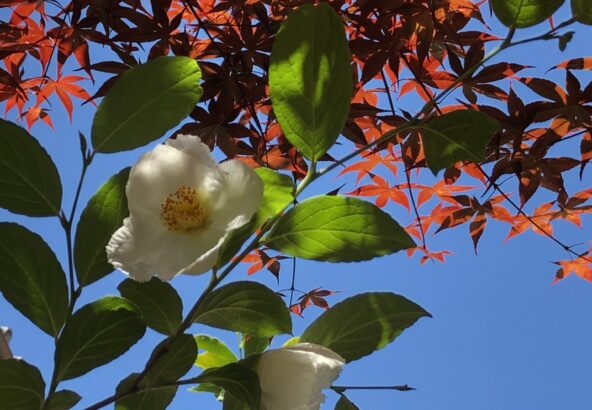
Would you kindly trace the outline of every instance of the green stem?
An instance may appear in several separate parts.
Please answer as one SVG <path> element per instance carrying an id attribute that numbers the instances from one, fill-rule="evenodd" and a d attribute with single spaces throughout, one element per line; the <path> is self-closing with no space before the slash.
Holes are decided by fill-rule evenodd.
<path id="1" fill-rule="evenodd" d="M 73 222 L 80 197 L 82 188 L 87 171 L 92 162 L 94 155 L 88 155 L 83 154 L 82 167 L 80 175 L 73 200 L 72 207 L 68 216 L 62 211 L 59 216 L 60 221 L 65 234 L 67 251 L 70 298 L 69 303 L 68 313 L 66 321 L 70 318 L 73 313 L 76 302 L 80 296 L 82 291 L 81 285 L 76 286 L 75 279 L 72 232 Z M 54 394 L 60 381 L 56 372 L 57 368 L 54 368 L 47 398 Z M 57 345 L 58 337 L 55 340 Z"/>

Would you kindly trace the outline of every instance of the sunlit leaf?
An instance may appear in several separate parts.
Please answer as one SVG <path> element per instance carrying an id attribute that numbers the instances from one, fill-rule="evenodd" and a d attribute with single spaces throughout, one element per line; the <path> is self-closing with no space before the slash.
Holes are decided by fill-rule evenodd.
<path id="1" fill-rule="evenodd" d="M 215 327 L 249 334 L 261 337 L 265 337 L 292 332 L 292 324 L 289 311 L 282 299 L 275 292 L 263 285 L 255 282 L 245 281 L 239 281 L 223 286 L 209 294 L 205 299 L 195 316 L 194 321 Z"/>
<path id="2" fill-rule="evenodd" d="M 20 359 L 5 359 L 0 361 L 0 407 L 3 409 L 28 410 L 41 409 L 43 405 L 45 393 L 45 384 L 39 370 L 35 367 Z"/>
<path id="3" fill-rule="evenodd" d="M 423 143 L 425 155 L 428 166 L 435 175 L 440 170 L 454 165 L 457 161 L 470 161 L 478 163 L 485 160 L 485 149 L 490 139 L 500 129 L 500 123 L 486 114 L 472 110 L 458 110 L 433 118 L 423 130 Z"/>
<path id="4" fill-rule="evenodd" d="M 147 325 L 153 329 L 166 335 L 174 335 L 181 325 L 182 319 L 182 302 L 176 291 L 169 283 L 163 282 L 159 279 L 154 277 L 149 282 L 139 282 L 129 279 L 127 279 L 120 284 L 118 288 L 122 296 L 137 305 L 141 311 L 144 320 Z"/>
<path id="5" fill-rule="evenodd" d="M 241 344 L 245 357 L 255 354 L 261 353 L 266 350 L 269 346 L 271 341 L 270 338 L 265 338 L 257 337 L 249 335 L 243 335 L 243 338 Z"/>
<path id="6" fill-rule="evenodd" d="M 129 214 L 125 189 L 129 174 L 130 168 L 126 168 L 117 174 L 111 177 L 95 194 L 89 201 L 81 216 L 77 227 L 74 245 L 74 259 L 78 281 L 83 286 L 93 283 L 112 272 L 114 268 L 107 260 L 105 248 L 109 241 L 112 234 L 122 225 L 123 221 Z"/>
<path id="7" fill-rule="evenodd" d="M 349 362 L 368 355 L 386 346 L 420 318 L 425 316 L 432 317 L 429 313 L 418 305 L 401 296 L 392 293 L 378 292 L 357 295 L 340 302 L 325 312 L 310 325 L 300 337 L 301 344 L 306 342 L 318 344 L 329 348 L 340 355 Z"/>
<path id="8" fill-rule="evenodd" d="M 56 256 L 40 236 L 15 223 L 0 223 L 0 289 L 7 301 L 45 332 L 53 336 L 58 336 L 68 313 L 68 291 L 65 274 Z"/>
<path id="9" fill-rule="evenodd" d="M 523 28 L 535 25 L 542 22 L 551 17 L 554 12 L 563 4 L 565 0 L 491 0 L 490 3 L 495 14 L 502 23 L 507 26 L 514 26 L 518 28 Z"/>
<path id="10" fill-rule="evenodd" d="M 264 184 L 263 198 L 259 209 L 250 222 L 242 227 L 232 231 L 230 235 L 224 244 L 219 254 L 217 266 L 221 266 L 228 262 L 240 249 L 242 245 L 249 236 L 269 218 L 275 215 L 294 200 L 295 185 L 289 176 L 279 173 L 268 168 L 260 167 L 255 170 Z"/>
<path id="11" fill-rule="evenodd" d="M 54 163 L 48 154 L 35 138 L 22 128 L 11 122 L 0 119 L 0 207 L 15 213 L 30 216 L 51 216 L 58 215 L 60 211 L 62 195 L 62 188 L 60 178 Z"/>
<path id="12" fill-rule="evenodd" d="M 165 132 L 176 125 L 189 114 L 201 97 L 202 90 L 199 84 L 201 73 L 196 61 L 190 58 L 178 56 L 176 57 L 160 57 L 131 69 L 122 75 L 101 102 L 93 119 L 91 139 L 96 151 L 106 153 L 129 150 L 142 146 L 163 136 Z"/>
<path id="13" fill-rule="evenodd" d="M 264 240 L 267 246 L 293 256 L 310 259 L 334 262 L 346 262 L 366 260 L 416 246 L 408 234 L 386 213 L 371 203 L 356 198 L 337 196 L 318 196 L 306 200 L 294 207 L 277 222 Z"/>
<path id="14" fill-rule="evenodd" d="M 344 127 L 349 110 L 353 90 L 351 58 L 342 20 L 329 4 L 321 3 L 317 6 L 304 4 L 290 14 L 277 34 L 272 50 L 269 71 L 270 94 L 275 114 L 288 140 L 307 158 L 317 160 L 333 145 Z"/>
<path id="15" fill-rule="evenodd" d="M 57 371 L 57 380 L 65 380 L 74 378 L 82 375 L 97 367 L 110 362 L 128 350 L 132 346 L 144 335 L 146 328 L 137 307 L 125 299 L 112 296 L 108 296 L 86 305 L 79 309 L 68 321 L 58 341 L 55 354 L 55 360 Z"/>
<path id="16" fill-rule="evenodd" d="M 204 352 L 199 354 L 195 362 L 196 365 L 204 369 L 219 367 L 235 362 L 238 360 L 236 356 L 224 342 L 214 337 L 203 334 L 195 335 L 195 339 L 199 350 Z"/>

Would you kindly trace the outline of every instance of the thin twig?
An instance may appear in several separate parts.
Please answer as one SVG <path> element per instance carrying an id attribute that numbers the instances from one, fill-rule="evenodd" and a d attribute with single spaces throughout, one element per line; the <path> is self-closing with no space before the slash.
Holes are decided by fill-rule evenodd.
<path id="1" fill-rule="evenodd" d="M 423 249 L 427 249 L 427 244 L 425 232 L 423 226 L 422 220 L 420 215 L 411 186 L 411 182 L 410 171 L 407 167 L 404 161 L 405 168 L 405 173 L 406 177 L 408 194 L 410 198 L 419 228 L 422 242 Z M 381 69 L 381 75 L 391 110 L 393 116 L 396 114 L 393 101 L 390 92 L 390 88 L 388 85 L 384 71 L 384 69 Z M 401 148 L 401 152 L 403 152 L 403 146 L 401 142 L 400 146 Z"/>

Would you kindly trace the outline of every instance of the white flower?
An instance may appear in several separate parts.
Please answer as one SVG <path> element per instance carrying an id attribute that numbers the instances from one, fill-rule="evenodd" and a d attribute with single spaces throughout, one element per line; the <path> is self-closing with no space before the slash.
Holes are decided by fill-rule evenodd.
<path id="1" fill-rule="evenodd" d="M 226 161 L 218 166 L 207 147 L 197 137 L 189 135 L 179 135 L 176 139 L 170 140 L 143 155 L 131 170 L 126 190 L 130 215 L 112 236 L 106 248 L 109 262 L 137 281 L 146 281 L 155 275 L 166 281 L 180 273 L 197 274 L 206 272 L 215 264 L 219 250 L 228 232 L 247 223 L 260 206 L 263 189 L 262 181 L 252 169 L 238 160 Z"/>
<path id="2" fill-rule="evenodd" d="M 260 380 L 260 384 L 262 392 L 261 403 L 261 410 L 319 410 L 324 398 L 321 389 L 330 387 L 333 382 L 339 375 L 346 361 L 341 356 L 329 349 L 315 344 L 301 343 L 295 345 L 265 352 L 260 357 L 255 368 Z"/>

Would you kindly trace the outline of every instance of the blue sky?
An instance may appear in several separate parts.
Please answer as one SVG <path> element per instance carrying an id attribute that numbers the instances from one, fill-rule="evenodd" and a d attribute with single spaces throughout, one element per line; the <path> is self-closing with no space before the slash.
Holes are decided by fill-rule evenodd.
<path id="1" fill-rule="evenodd" d="M 329 299 L 332 304 L 354 294 L 369 291 L 390 291 L 401 294 L 418 303 L 433 314 L 433 319 L 422 319 L 388 347 L 360 361 L 348 364 L 336 385 L 379 385 L 408 384 L 418 389 L 412 392 L 356 391 L 347 395 L 363 409 L 445 410 L 450 409 L 486 410 L 585 410 L 590 408 L 592 400 L 589 378 L 592 367 L 590 312 L 592 311 L 591 284 L 574 277 L 551 286 L 555 268 L 551 261 L 568 258 L 564 252 L 549 240 L 530 232 L 504 243 L 507 225 L 489 224 L 481 241 L 478 255 L 474 254 L 466 226 L 441 233 L 428 239 L 432 249 L 451 249 L 455 254 L 444 264 L 428 263 L 420 267 L 416 258 L 408 258 L 402 253 L 364 263 L 334 264 L 299 261 L 296 286 L 306 291 L 318 286 L 342 291 Z M 56 162 L 63 181 L 65 207 L 69 208 L 79 170 L 78 129 L 88 135 L 94 108 L 89 105 L 76 109 L 72 125 L 60 106 L 54 105 L 55 133 L 42 124 L 34 126 L 32 131 Z M 88 405 L 111 394 L 117 382 L 131 372 L 141 370 L 152 348 L 161 338 L 150 330 L 144 339 L 114 363 L 96 369 L 79 379 L 63 383 L 60 387 L 75 390 L 84 397 L 80 405 Z M 53 352 L 52 339 L 32 325 L 0 297 L 0 324 L 10 326 L 15 334 L 11 346 L 14 353 L 40 368 L 46 380 L 51 377 Z M 559 53 L 555 41 L 511 49 L 496 61 L 510 61 L 539 66 L 525 74 L 543 76 L 547 68 L 565 59 L 589 55 L 592 30 L 577 24 L 575 38 L 564 53 Z M 97 156 L 82 192 L 81 211 L 89 196 L 111 175 L 133 162 L 153 145 L 127 153 Z M 41 234 L 52 247 L 65 267 L 65 241 L 57 219 L 19 217 L 0 209 L 0 220 L 16 221 Z M 108 294 L 117 294 L 116 285 L 126 277 L 118 271 L 86 289 L 78 306 Z M 181 387 L 171 409 L 220 408 L 210 395 L 189 393 Z M 188 308 L 205 287 L 208 277 L 183 277 L 172 281 Z M 561 222 L 555 225 L 556 234 L 570 244 L 590 240 L 590 229 L 580 231 Z M 262 272 L 253 277 L 278 290 L 290 286 L 289 263 L 285 263 L 279 286 L 269 274 Z M 230 333 L 194 325 L 192 333 L 209 333 L 222 338 L 236 349 L 236 336 Z M 296 336 L 322 311 L 311 307 L 304 319 L 294 318 Z M 329 177 L 310 190 L 308 194 L 327 192 L 344 182 Z M 571 187 L 589 188 L 592 178 L 589 169 L 580 183 L 572 177 L 568 182 Z M 387 207 L 393 216 L 406 221 L 409 217 L 398 207 Z M 547 30 L 543 24 L 534 29 L 519 31 L 517 37 Z M 231 275 L 230 280 L 246 279 L 246 270 L 242 267 Z M 562 84 L 563 72 L 551 72 L 548 77 Z M 327 409 L 331 409 L 337 395 L 328 391 Z M 560 149 L 577 156 L 574 145 Z M 565 7 L 555 19 L 561 21 L 566 12 Z M 493 22 L 494 29 L 499 34 L 506 32 Z M 411 99 L 406 109 L 418 109 Z M 281 337 L 273 343 L 277 347 L 287 338 Z"/>

